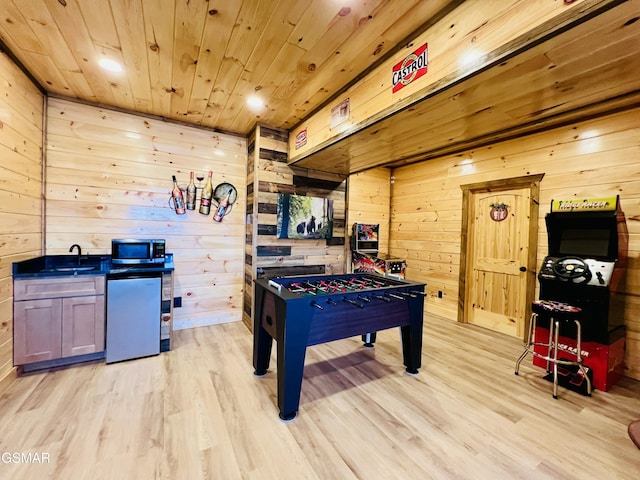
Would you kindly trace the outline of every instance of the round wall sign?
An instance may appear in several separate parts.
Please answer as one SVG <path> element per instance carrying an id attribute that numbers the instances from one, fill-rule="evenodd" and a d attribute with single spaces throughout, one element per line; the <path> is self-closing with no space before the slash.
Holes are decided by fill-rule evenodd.
<path id="1" fill-rule="evenodd" d="M 505 204 L 492 204 L 491 206 L 492 208 L 490 212 L 490 216 L 492 220 L 498 222 L 502 221 L 506 219 L 508 215 L 508 206 Z"/>

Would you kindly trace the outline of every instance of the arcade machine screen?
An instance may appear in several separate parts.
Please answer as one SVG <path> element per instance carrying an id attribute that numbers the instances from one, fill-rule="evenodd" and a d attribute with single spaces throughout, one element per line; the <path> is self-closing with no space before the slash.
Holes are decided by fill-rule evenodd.
<path id="1" fill-rule="evenodd" d="M 572 255 L 589 258 L 605 258 L 609 256 L 609 250 L 611 229 L 575 229 L 571 228 L 562 230 L 558 252 L 559 256 L 567 256 Z"/>

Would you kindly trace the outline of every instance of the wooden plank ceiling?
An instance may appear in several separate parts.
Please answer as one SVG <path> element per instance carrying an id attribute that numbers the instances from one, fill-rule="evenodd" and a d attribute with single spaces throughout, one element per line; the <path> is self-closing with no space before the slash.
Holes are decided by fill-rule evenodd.
<path id="1" fill-rule="evenodd" d="M 445 8 L 460 2 L 440 0 L 230 0 L 0 0 L 0 40 L 47 92 L 75 99 L 160 116 L 246 136 L 257 122 L 277 128 L 289 129 L 352 81 L 395 46 Z M 97 64 L 100 59 L 115 60 L 123 66 L 123 73 L 108 73 Z M 265 102 L 265 108 L 250 109 L 246 100 L 252 95 L 259 95 Z"/>
<path id="2" fill-rule="evenodd" d="M 247 136 L 256 123 L 291 130 L 371 68 L 462 1 L 428 0 L 234 0 L 0 0 L 0 46 L 16 58 L 48 93 L 157 116 Z M 483 68 L 472 72 L 461 72 L 436 84 L 423 101 L 424 92 L 371 117 L 368 121 L 293 160 L 301 167 L 347 174 L 378 166 L 400 165 L 555 125 L 599 112 L 640 104 L 640 0 L 585 0 L 577 16 L 560 20 L 486 55 Z M 98 66 L 100 59 L 117 60 L 123 67 L 122 73 L 109 73 Z M 266 106 L 254 109 L 246 105 L 251 95 L 260 95 Z"/>

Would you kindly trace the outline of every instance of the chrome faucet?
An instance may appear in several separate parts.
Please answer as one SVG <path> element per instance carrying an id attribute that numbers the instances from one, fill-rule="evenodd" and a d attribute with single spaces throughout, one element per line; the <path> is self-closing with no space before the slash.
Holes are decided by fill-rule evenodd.
<path id="1" fill-rule="evenodd" d="M 77 262 L 78 260 L 78 265 L 80 265 L 81 257 L 81 248 L 79 244 L 74 244 L 70 247 L 69 252 L 73 252 L 74 248 L 78 247 L 77 248 L 78 252 L 78 257 Z"/>

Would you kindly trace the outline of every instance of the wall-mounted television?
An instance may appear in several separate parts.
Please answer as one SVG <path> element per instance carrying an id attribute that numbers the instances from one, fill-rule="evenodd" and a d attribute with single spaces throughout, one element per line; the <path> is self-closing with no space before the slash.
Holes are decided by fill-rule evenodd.
<path id="1" fill-rule="evenodd" d="M 277 238 L 284 239 L 328 239 L 332 237 L 333 223 L 333 201 L 325 198 L 288 194 L 278 194 L 277 215 Z"/>

